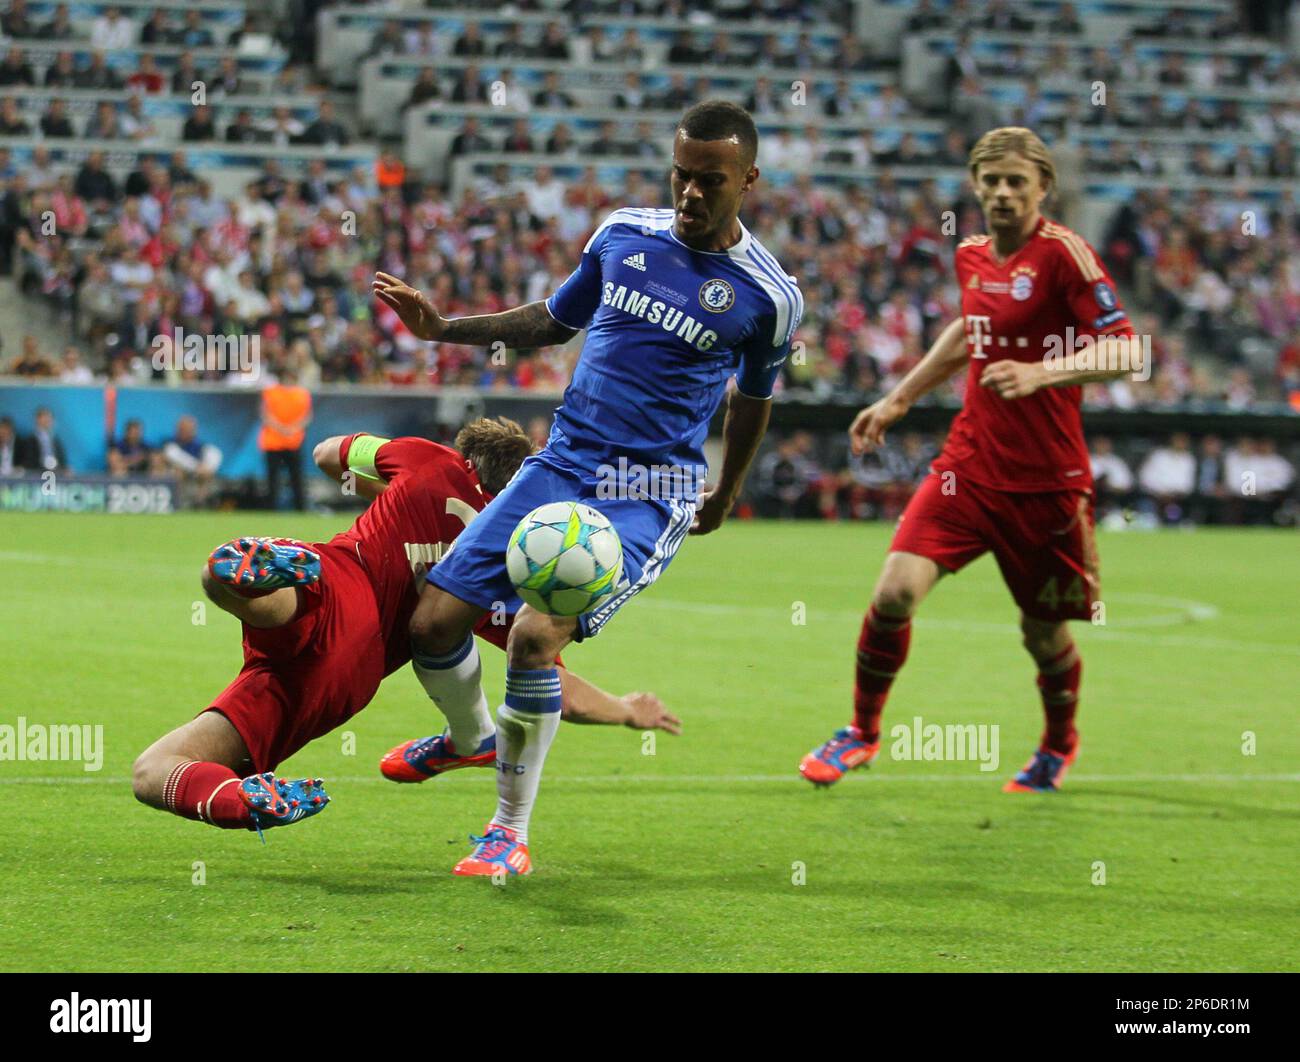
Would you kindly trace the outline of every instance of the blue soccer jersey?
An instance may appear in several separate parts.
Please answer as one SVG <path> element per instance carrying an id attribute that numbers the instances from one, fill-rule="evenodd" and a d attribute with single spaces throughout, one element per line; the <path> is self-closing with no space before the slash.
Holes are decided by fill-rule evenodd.
<path id="1" fill-rule="evenodd" d="M 754 398 L 768 398 L 801 316 L 802 301 L 796 284 L 748 232 L 727 252 L 700 252 L 683 245 L 672 232 L 673 210 L 621 209 L 610 215 L 588 242 L 578 268 L 546 303 L 549 313 L 564 326 L 587 330 L 585 344 L 545 449 L 527 458 L 512 481 L 458 536 L 452 549 L 426 574 L 429 582 L 482 609 L 514 611 L 519 605 L 504 559 L 510 536 L 521 519 L 543 503 L 570 500 L 593 506 L 611 520 L 622 544 L 623 576 L 610 598 L 579 618 L 576 636 L 579 640 L 595 635 L 625 605 L 660 577 L 685 539 L 695 517 L 704 438 L 731 375 L 737 374 L 739 391 Z M 608 492 L 604 468 L 620 469 L 622 461 L 652 469 L 674 466 L 684 473 L 651 481 L 652 494 Z"/>
<path id="2" fill-rule="evenodd" d="M 547 450 L 582 470 L 617 463 L 619 456 L 639 463 L 694 469 L 705 465 L 701 446 L 733 373 L 743 395 L 769 398 L 801 317 L 803 301 L 796 282 L 742 225 L 740 242 L 723 252 L 704 252 L 687 247 L 673 232 L 674 210 L 624 207 L 610 214 L 588 241 L 578 267 L 545 304 L 557 322 L 574 329 L 588 329 L 580 358 L 557 414 Z"/>

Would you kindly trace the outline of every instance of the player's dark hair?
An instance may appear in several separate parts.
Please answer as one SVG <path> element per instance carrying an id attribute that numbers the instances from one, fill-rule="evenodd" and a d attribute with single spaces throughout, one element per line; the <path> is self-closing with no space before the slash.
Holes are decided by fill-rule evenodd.
<path id="1" fill-rule="evenodd" d="M 711 141 L 735 138 L 740 145 L 743 166 L 747 169 L 753 165 L 758 149 L 758 135 L 753 119 L 743 107 L 725 100 L 707 100 L 696 104 L 687 110 L 676 128 L 692 139 Z"/>
<path id="2" fill-rule="evenodd" d="M 515 421 L 505 417 L 475 419 L 462 427 L 455 439 L 455 448 L 472 463 L 484 490 L 493 495 L 499 493 L 509 482 L 525 458 L 534 452 L 535 447 L 523 428 Z"/>

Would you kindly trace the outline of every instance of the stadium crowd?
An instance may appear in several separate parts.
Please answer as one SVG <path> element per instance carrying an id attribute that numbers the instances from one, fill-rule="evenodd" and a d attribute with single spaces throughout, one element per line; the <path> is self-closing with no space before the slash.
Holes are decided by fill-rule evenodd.
<path id="1" fill-rule="evenodd" d="M 38 135 L 42 142 L 21 166 L 0 147 L 0 267 L 71 326 L 73 341 L 60 357 L 27 346 L 3 368 L 16 374 L 130 382 L 219 379 L 246 384 L 243 374 L 159 367 L 156 338 L 174 334 L 257 335 L 268 374 L 291 373 L 307 388 L 326 383 L 560 391 L 578 347 L 500 353 L 417 341 L 368 292 L 376 268 L 407 277 L 449 315 L 492 312 L 545 296 L 563 280 L 595 223 L 618 203 L 666 205 L 666 185 L 629 169 L 621 187 L 602 184 L 595 166 L 566 181 L 543 164 L 518 175 L 504 164 L 458 190 L 406 169 L 395 144 L 385 144 L 375 167 L 340 176 L 325 167 L 324 152 L 365 136 L 347 106 L 339 113 L 313 65 L 314 14 L 329 3 L 295 0 L 286 19 L 256 10 L 228 35 L 190 12 L 159 9 L 140 22 L 109 7 L 79 40 L 65 3 L 38 25 L 22 0 L 10 0 L 0 25 L 10 44 L 0 65 L 0 136 Z M 948 33 L 956 43 L 943 68 L 944 105 L 909 99 L 891 83 L 872 96 L 829 81 L 801 108 L 761 75 L 744 101 L 757 115 L 780 115 L 800 122 L 764 143 L 759 166 L 793 179 L 759 183 L 744 220 L 801 283 L 807 311 L 779 389 L 788 396 L 858 399 L 887 387 L 910 368 L 958 306 L 950 249 L 983 222 L 969 192 L 950 193 L 940 175 L 961 168 L 974 135 L 998 123 L 1034 124 L 1080 172 L 1211 177 L 1236 181 L 1233 196 L 1142 189 L 1118 206 L 1099 249 L 1116 275 L 1139 332 L 1152 337 L 1155 373 L 1149 384 L 1090 385 L 1084 399 L 1093 406 L 1246 409 L 1272 399 L 1300 410 L 1300 213 L 1293 191 L 1267 197 L 1255 193 L 1256 178 L 1294 178 L 1300 122 L 1298 65 L 1260 38 L 1276 30 L 1286 3 L 1240 4 L 1213 23 L 1195 23 L 1175 11 L 1107 50 L 1068 45 L 1082 18 L 1069 2 L 1048 13 L 997 0 L 919 3 L 908 16 L 907 33 Z M 608 102 L 630 116 L 584 141 L 561 123 L 542 139 L 527 122 L 533 109 L 581 109 L 554 76 L 507 101 L 519 118 L 504 137 L 467 119 L 450 152 L 527 151 L 574 159 L 642 156 L 654 171 L 665 154 L 640 115 L 674 111 L 712 91 L 707 78 L 672 74 L 672 67 L 706 62 L 718 68 L 897 73 L 898 55 L 877 54 L 847 32 L 850 4 L 804 0 L 706 1 L 667 49 L 668 88 L 650 93 L 630 71 Z M 475 22 L 451 36 L 384 20 L 368 51 L 429 60 L 407 103 L 486 101 L 489 81 L 472 66 L 439 67 L 443 59 L 568 60 L 578 32 L 595 62 L 641 63 L 647 50 L 634 31 L 612 39 L 580 20 L 596 13 L 687 18 L 683 0 L 574 0 L 562 9 L 576 24 L 482 33 Z M 236 44 L 250 34 L 274 40 L 292 60 L 274 76 L 273 91 L 306 97 L 314 117 L 283 106 L 255 119 L 253 107 L 194 108 L 177 143 L 160 141 L 141 100 L 204 80 L 213 101 L 249 99 L 232 56 L 203 68 L 187 49 Z M 217 195 L 207 174 L 191 168 L 185 146 L 212 141 L 318 146 L 323 154 L 300 174 L 272 161 L 233 198 Z M 77 138 L 118 139 L 153 149 L 122 179 L 97 149 L 72 171 L 51 162 L 49 144 Z M 84 122 L 53 97 L 36 120 L 18 104 L 24 88 L 127 90 L 125 99 L 104 99 Z M 1259 47 L 1185 62 L 1174 52 L 1155 64 L 1130 60 L 1140 42 L 1195 39 L 1257 43 Z M 104 52 L 141 44 L 185 48 L 175 70 L 161 70 L 144 50 L 134 70 L 105 62 Z M 940 140 L 872 135 L 872 126 L 931 114 L 946 119 Z M 1053 91 L 1076 90 L 1086 77 L 1125 87 L 1107 107 L 1051 102 Z M 835 487 L 837 510 L 857 513 L 873 496 L 851 467 Z M 871 168 L 862 181 L 830 186 L 808 177 L 809 167 L 836 162 Z M 736 35 L 753 16 L 789 22 L 798 34 Z M 26 41 L 68 42 L 43 70 L 20 47 Z M 862 117 L 860 134 L 821 136 L 820 119 Z M 1266 89 L 1272 103 L 1242 107 L 1216 91 Z M 806 30 L 811 25 L 843 27 L 835 48 L 822 48 Z M 892 170 L 929 166 L 935 180 L 899 181 Z M 1023 43 L 976 48 L 987 33 L 1019 35 Z M 1006 77 L 1026 87 L 1011 101 L 992 91 Z M 1155 136 L 1172 128 L 1200 134 L 1171 146 Z M 1147 135 L 1098 147 L 1096 132 Z M 1224 157 L 1218 137 L 1255 136 Z M 887 512 L 896 502 L 888 491 L 870 503 Z M 543 10 L 524 0 L 513 11 Z"/>

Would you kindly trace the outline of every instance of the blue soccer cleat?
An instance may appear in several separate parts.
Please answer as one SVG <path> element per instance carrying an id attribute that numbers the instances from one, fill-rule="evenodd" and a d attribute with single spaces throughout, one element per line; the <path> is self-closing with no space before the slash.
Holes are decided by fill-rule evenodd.
<path id="1" fill-rule="evenodd" d="M 880 741 L 868 742 L 862 739 L 856 727 L 850 726 L 837 730 L 831 739 L 804 756 L 799 766 L 801 775 L 816 786 L 821 787 L 829 786 L 840 779 L 847 771 L 864 766 L 869 766 L 879 754 Z"/>
<path id="2" fill-rule="evenodd" d="M 1057 792 L 1070 766 L 1077 757 L 1078 745 L 1068 754 L 1057 753 L 1044 747 L 1039 748 L 1023 769 L 1012 779 L 1003 786 L 1003 792 L 1014 793 L 1041 792 Z"/>
<path id="3" fill-rule="evenodd" d="M 253 825 L 260 837 L 264 829 L 293 823 L 317 814 L 327 806 L 330 799 L 324 789 L 322 779 L 303 779 L 291 781 L 276 778 L 273 773 L 267 772 L 243 779 L 238 788 L 239 796 L 249 810 Z"/>
<path id="4" fill-rule="evenodd" d="M 281 588 L 311 585 L 321 578 L 320 556 L 303 543 L 290 539 L 242 537 L 219 546 L 209 557 L 208 570 L 215 580 L 238 591 L 258 590 L 269 591 Z"/>
<path id="5" fill-rule="evenodd" d="M 476 766 L 489 767 L 494 765 L 496 757 L 495 734 L 490 735 L 480 743 L 474 753 L 463 757 L 457 753 L 446 732 L 434 736 L 406 742 L 389 750 L 380 761 L 381 773 L 390 780 L 401 783 L 417 783 L 454 769 Z"/>
<path id="6" fill-rule="evenodd" d="M 494 876 L 502 875 L 521 876 L 531 873 L 532 867 L 527 846 L 519 842 L 515 830 L 489 823 L 483 836 L 470 835 L 470 840 L 477 844 L 473 853 L 456 864 L 452 872 L 456 876 Z"/>

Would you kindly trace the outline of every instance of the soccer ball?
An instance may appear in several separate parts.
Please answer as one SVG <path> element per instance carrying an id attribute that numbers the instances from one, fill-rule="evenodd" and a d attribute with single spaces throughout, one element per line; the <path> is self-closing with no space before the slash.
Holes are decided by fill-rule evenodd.
<path id="1" fill-rule="evenodd" d="M 616 529 L 602 513 L 581 503 L 566 501 L 543 504 L 523 518 L 512 533 L 506 554 L 507 572 L 521 599 L 537 610 L 553 615 L 576 616 L 593 610 L 612 595 L 622 572 L 622 547 Z"/>

